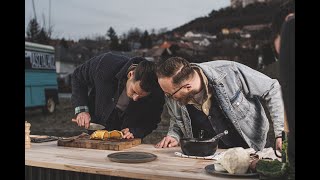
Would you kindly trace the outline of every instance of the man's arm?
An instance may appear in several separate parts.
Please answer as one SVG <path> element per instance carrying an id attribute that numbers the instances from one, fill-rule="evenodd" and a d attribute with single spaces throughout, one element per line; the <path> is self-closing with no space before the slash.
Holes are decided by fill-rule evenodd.
<path id="1" fill-rule="evenodd" d="M 98 72 L 97 73 L 97 68 L 100 60 L 101 58 L 102 57 L 98 56 L 87 61 L 75 69 L 72 75 L 72 96 L 71 98 L 72 104 L 75 109 L 75 114 L 77 114 L 81 112 L 89 112 L 88 105 L 88 89 L 89 87 L 93 87 L 94 83 L 94 78 Z"/>
<path id="2" fill-rule="evenodd" d="M 278 81 L 267 76 L 247 66 L 234 62 L 234 64 L 239 73 L 240 79 L 244 93 L 247 95 L 245 96 L 255 97 L 255 96 L 265 100 L 268 109 L 270 113 L 271 119 L 273 121 L 274 127 L 275 136 L 277 137 L 281 136 L 284 126 L 284 107 L 281 90 L 281 87 Z"/>
<path id="3" fill-rule="evenodd" d="M 164 118 L 169 119 L 170 125 L 168 131 L 167 136 L 170 136 L 174 138 L 179 142 L 180 138 L 184 135 L 183 134 L 179 126 L 177 125 L 175 116 L 174 116 L 169 104 L 171 100 L 166 97 L 166 104 L 165 104 L 163 113 L 162 118 Z"/>
<path id="4" fill-rule="evenodd" d="M 160 148 L 173 147 L 177 146 L 181 136 L 182 138 L 182 133 L 176 122 L 175 118 L 172 117 L 172 112 L 171 114 L 169 108 L 166 103 L 164 106 L 164 109 L 161 117 L 162 121 L 170 121 L 169 132 L 168 130 L 167 136 L 166 136 L 159 142 L 155 145 L 156 148 Z"/>

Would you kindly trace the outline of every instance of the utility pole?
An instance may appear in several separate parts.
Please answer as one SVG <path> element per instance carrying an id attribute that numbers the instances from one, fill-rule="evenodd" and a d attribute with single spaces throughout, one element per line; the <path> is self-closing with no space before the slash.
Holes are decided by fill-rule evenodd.
<path id="1" fill-rule="evenodd" d="M 48 20 L 49 24 L 48 30 L 52 29 L 51 28 L 51 0 L 49 0 L 49 22 Z"/>
<path id="2" fill-rule="evenodd" d="M 37 22 L 37 20 L 35 8 L 34 0 L 32 0 L 33 7 L 34 15 L 36 17 L 34 17 Z"/>

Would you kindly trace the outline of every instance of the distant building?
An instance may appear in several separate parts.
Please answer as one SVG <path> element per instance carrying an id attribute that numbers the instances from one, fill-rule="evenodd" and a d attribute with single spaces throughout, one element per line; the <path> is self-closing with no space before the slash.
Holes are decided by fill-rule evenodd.
<path id="1" fill-rule="evenodd" d="M 224 28 L 221 30 L 223 35 L 228 35 L 229 33 L 229 29 L 225 28 Z"/>
<path id="2" fill-rule="evenodd" d="M 56 61 L 56 71 L 59 77 L 62 77 L 73 72 L 75 70 L 76 66 L 76 64 L 72 62 L 68 62 Z"/>
<path id="3" fill-rule="evenodd" d="M 56 60 L 56 71 L 58 75 L 58 77 L 63 77 L 67 75 L 72 73 L 75 70 L 76 66 L 80 64 L 80 62 L 76 60 L 69 54 L 67 54 L 67 51 L 63 48 L 60 46 L 56 46 L 56 52 L 55 56 Z M 81 56 L 81 54 L 78 55 Z"/>
<path id="4" fill-rule="evenodd" d="M 231 7 L 234 8 L 242 7 L 242 0 L 231 0 Z"/>
<path id="5" fill-rule="evenodd" d="M 185 33 L 184 37 L 187 38 L 197 38 L 204 39 L 202 38 L 212 39 L 216 39 L 216 37 L 217 36 L 206 33 L 194 33 L 191 31 L 187 31 L 189 32 Z"/>
<path id="6" fill-rule="evenodd" d="M 205 46 L 206 47 L 210 45 L 211 44 L 209 40 L 205 38 L 205 39 L 199 42 L 200 47 L 201 46 Z"/>
<path id="7" fill-rule="evenodd" d="M 251 34 L 247 33 L 241 33 L 240 36 L 242 38 L 251 38 Z"/>
<path id="8" fill-rule="evenodd" d="M 269 28 L 271 24 L 269 23 L 267 24 L 261 24 L 249 25 L 243 26 L 243 30 L 248 31 L 257 31 L 261 30 L 265 28 Z"/>
<path id="9" fill-rule="evenodd" d="M 250 4 L 257 2 L 259 1 L 257 0 L 242 0 L 242 6 L 243 8 Z"/>
<path id="10" fill-rule="evenodd" d="M 243 8 L 250 4 L 258 2 L 260 3 L 267 2 L 276 1 L 274 0 L 231 0 L 231 7 L 234 8 L 242 7 Z"/>
<path id="11" fill-rule="evenodd" d="M 130 44 L 131 50 L 136 50 L 140 48 L 141 47 L 141 43 L 139 42 L 131 42 Z"/>
<path id="12" fill-rule="evenodd" d="M 193 37 L 201 37 L 201 34 L 197 33 L 193 33 L 192 31 L 189 31 L 183 36 L 188 38 Z"/>
<path id="13" fill-rule="evenodd" d="M 230 34 L 238 34 L 242 32 L 240 28 L 236 27 L 237 28 L 230 28 L 229 31 Z"/>

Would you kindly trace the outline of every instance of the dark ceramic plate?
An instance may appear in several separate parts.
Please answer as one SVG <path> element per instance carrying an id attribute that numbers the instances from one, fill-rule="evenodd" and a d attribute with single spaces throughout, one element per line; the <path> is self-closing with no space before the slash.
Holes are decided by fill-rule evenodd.
<path id="1" fill-rule="evenodd" d="M 227 172 L 217 171 L 215 169 L 214 164 L 210 164 L 205 167 L 206 172 L 210 174 L 221 176 L 239 177 L 248 178 L 258 178 L 259 176 L 259 174 L 258 173 L 254 173 L 238 174 L 231 174 Z"/>
<path id="2" fill-rule="evenodd" d="M 117 153 L 113 153 L 108 155 L 107 157 L 112 161 L 122 163 L 140 163 L 152 161 L 156 159 L 158 157 L 155 155 L 150 153 L 142 152 L 119 152 Z"/>

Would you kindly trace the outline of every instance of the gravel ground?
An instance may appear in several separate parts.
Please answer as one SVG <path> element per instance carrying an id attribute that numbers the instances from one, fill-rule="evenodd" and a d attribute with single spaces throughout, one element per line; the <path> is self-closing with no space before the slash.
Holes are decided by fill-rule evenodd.
<path id="1" fill-rule="evenodd" d="M 31 132 L 30 134 L 44 135 L 59 136 L 72 136 L 77 135 L 82 133 L 80 132 L 86 132 L 86 130 L 77 126 L 76 124 L 71 121 L 72 117 L 73 117 L 74 113 L 73 109 L 71 105 L 70 99 L 64 98 L 60 98 L 60 104 L 56 106 L 56 111 L 52 114 L 44 114 L 41 109 L 31 110 L 26 110 L 25 113 L 25 120 L 29 122 L 31 125 L 31 129 L 30 127 Z"/>

